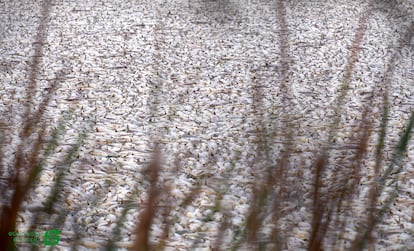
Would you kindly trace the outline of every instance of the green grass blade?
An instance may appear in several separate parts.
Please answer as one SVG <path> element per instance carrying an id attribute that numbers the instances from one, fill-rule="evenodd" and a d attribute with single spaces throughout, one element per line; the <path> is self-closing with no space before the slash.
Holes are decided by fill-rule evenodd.
<path id="1" fill-rule="evenodd" d="M 390 164 L 386 170 L 385 170 L 383 175 L 380 177 L 379 182 L 380 185 L 379 190 L 380 192 L 384 188 L 386 180 L 387 180 L 393 175 L 398 174 L 401 170 L 402 169 L 401 160 L 407 148 L 408 143 L 410 138 L 412 129 L 414 122 L 414 111 L 412 111 L 411 115 L 408 121 L 408 123 L 402 135 L 401 136 L 392 156 L 392 158 Z"/>

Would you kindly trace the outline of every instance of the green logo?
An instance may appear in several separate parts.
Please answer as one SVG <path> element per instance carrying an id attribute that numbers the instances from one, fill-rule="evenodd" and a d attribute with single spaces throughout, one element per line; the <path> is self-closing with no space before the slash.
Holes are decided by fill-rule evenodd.
<path id="1" fill-rule="evenodd" d="M 54 246 L 52 245 L 57 245 L 60 239 L 60 230 L 54 229 L 53 230 L 49 230 L 44 233 L 44 237 L 43 244 L 45 245 Z"/>
<path id="2" fill-rule="evenodd" d="M 57 245 L 60 240 L 60 232 L 62 231 L 55 229 L 51 230 L 50 230 L 43 232 L 37 232 L 33 231 L 23 232 L 8 232 L 8 236 L 12 237 L 13 243 L 17 244 L 18 243 L 30 243 L 30 244 L 39 246 L 42 242 L 41 243 L 41 238 L 43 235 L 43 244 L 47 246 L 52 246 Z"/>

